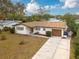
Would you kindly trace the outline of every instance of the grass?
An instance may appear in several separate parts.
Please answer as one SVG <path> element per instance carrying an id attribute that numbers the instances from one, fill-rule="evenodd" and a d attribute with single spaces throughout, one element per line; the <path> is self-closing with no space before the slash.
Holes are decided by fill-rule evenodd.
<path id="1" fill-rule="evenodd" d="M 74 39 L 71 40 L 71 44 L 70 55 L 70 59 L 76 59 L 75 56 L 75 50 Z"/>
<path id="2" fill-rule="evenodd" d="M 46 38 L 35 37 L 31 36 L 27 36 L 14 34 L 11 34 L 7 32 L 2 32 L 4 33 L 0 34 L 0 38 L 3 34 L 6 38 L 6 40 L 0 40 L 0 59 L 31 59 L 32 57 L 39 49 L 47 40 Z M 21 45 L 18 43 L 22 42 L 23 40 L 25 44 Z"/>

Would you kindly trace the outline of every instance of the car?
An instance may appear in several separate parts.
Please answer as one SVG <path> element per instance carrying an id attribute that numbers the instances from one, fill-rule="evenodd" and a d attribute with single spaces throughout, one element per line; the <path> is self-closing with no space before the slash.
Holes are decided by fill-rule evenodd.
<path id="1" fill-rule="evenodd" d="M 63 38 L 67 38 L 68 36 L 68 32 L 64 32 L 63 37 Z"/>

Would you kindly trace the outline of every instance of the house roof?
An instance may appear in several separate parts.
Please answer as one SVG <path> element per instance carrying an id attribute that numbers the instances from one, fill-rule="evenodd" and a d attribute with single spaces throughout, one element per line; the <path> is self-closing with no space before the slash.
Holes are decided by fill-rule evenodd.
<path id="1" fill-rule="evenodd" d="M 15 25 L 21 23 L 20 21 L 8 20 L 0 20 L 0 25 L 6 25 L 4 26 L 11 25 Z"/>
<path id="2" fill-rule="evenodd" d="M 24 23 L 24 25 L 32 28 L 35 27 L 39 26 L 40 27 L 44 27 L 57 28 L 65 28 L 66 27 L 66 23 L 64 22 L 54 22 L 42 21 L 37 21 L 39 22 L 35 21 L 34 22 L 30 22 Z"/>

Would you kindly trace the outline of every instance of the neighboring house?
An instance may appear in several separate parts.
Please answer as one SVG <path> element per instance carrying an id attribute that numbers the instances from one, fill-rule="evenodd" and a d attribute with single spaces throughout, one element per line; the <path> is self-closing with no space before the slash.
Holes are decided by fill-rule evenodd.
<path id="1" fill-rule="evenodd" d="M 22 23 L 20 21 L 16 21 L 12 20 L 14 21 L 8 20 L 0 20 L 0 29 L 4 29 L 2 28 L 7 27 L 11 28 L 15 26 L 16 25 Z"/>
<path id="2" fill-rule="evenodd" d="M 49 21 L 50 22 L 64 22 L 60 19 L 54 18 L 50 18 Z"/>
<path id="3" fill-rule="evenodd" d="M 65 22 L 49 22 L 45 21 L 41 22 L 40 21 L 36 22 L 37 21 L 33 22 L 29 22 L 19 25 L 15 26 L 15 32 L 19 34 L 26 34 L 24 35 L 28 34 L 28 35 L 32 34 L 36 34 L 37 33 L 42 35 L 46 35 L 46 33 L 47 31 L 51 31 L 52 34 L 50 35 L 55 36 L 59 36 L 63 37 L 64 31 L 68 30 L 67 29 L 67 26 Z"/>
<path id="4" fill-rule="evenodd" d="M 79 24 L 79 19 L 77 19 L 75 20 L 76 24 Z"/>

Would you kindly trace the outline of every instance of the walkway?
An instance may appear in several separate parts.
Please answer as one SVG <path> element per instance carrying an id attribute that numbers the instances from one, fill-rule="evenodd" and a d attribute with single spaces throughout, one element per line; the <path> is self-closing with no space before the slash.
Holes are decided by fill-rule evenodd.
<path id="1" fill-rule="evenodd" d="M 61 39 L 61 37 L 53 37 L 49 39 L 42 47 L 43 48 L 40 48 L 38 52 L 31 58 L 33 59 L 69 59 L 69 55 L 70 47 L 70 40 L 68 39 Z"/>

